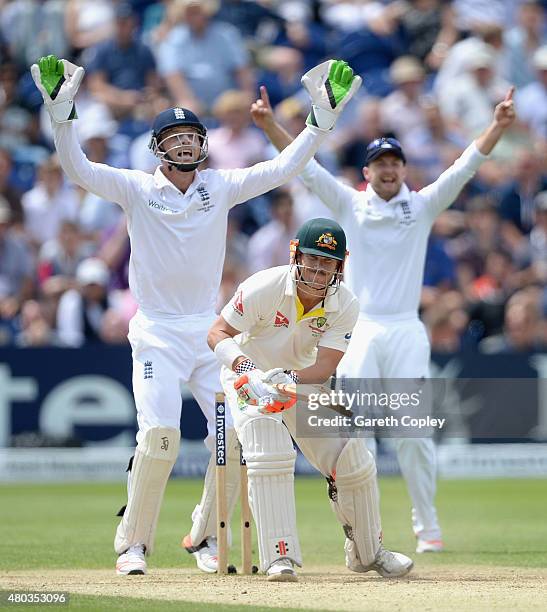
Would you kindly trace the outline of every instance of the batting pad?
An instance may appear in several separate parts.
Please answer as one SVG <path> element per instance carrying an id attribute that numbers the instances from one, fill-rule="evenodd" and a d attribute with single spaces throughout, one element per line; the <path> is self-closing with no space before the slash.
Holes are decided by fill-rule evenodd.
<path id="1" fill-rule="evenodd" d="M 245 423 L 239 431 L 239 435 L 247 465 L 249 499 L 257 530 L 261 570 L 265 571 L 279 558 L 290 558 L 298 567 L 302 565 L 300 546 L 297 533 L 294 488 L 294 472 L 296 455 L 291 438 L 286 428 L 280 420 L 266 416 L 251 419 Z"/>
<path id="2" fill-rule="evenodd" d="M 196 506 L 192 514 L 193 525 L 190 533 L 192 545 L 197 546 L 208 536 L 217 536 L 216 497 L 216 489 L 215 468 L 216 462 L 214 452 L 210 459 L 205 477 L 204 488 L 200 503 Z M 228 519 L 228 543 L 231 544 L 231 537 L 230 522 L 238 497 L 240 489 L 240 448 L 235 429 L 227 429 L 226 436 L 226 491 Z"/>
<path id="3" fill-rule="evenodd" d="M 362 571 L 373 562 L 380 547 L 382 537 L 379 504 L 379 496 L 374 458 L 367 448 L 363 439 L 353 438 L 348 441 L 337 460 L 335 473 L 329 480 L 329 496 L 333 510 L 343 527 L 347 539 L 345 547 L 347 567 L 354 571 Z"/>
<path id="4" fill-rule="evenodd" d="M 172 468 L 178 456 L 180 445 L 180 430 L 172 428 L 155 427 L 148 430 L 144 435 L 143 439 L 137 446 L 131 470 L 131 483 L 129 488 L 128 503 L 117 531 L 114 544 L 115 550 L 119 555 L 135 544 L 144 544 L 148 555 L 152 553 L 156 528 L 165 488 Z"/>

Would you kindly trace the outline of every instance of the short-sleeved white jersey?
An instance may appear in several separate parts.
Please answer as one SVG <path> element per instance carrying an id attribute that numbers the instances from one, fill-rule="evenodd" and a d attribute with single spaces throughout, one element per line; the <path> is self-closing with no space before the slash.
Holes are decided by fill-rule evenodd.
<path id="1" fill-rule="evenodd" d="M 473 143 L 463 153 L 460 158 L 435 181 L 418 192 L 410 191 L 404 183 L 398 194 L 387 202 L 380 198 L 369 184 L 365 192 L 361 192 L 341 183 L 313 160 L 306 167 L 300 177 L 308 188 L 320 197 L 323 202 L 332 210 L 334 217 L 345 230 L 350 254 L 345 270 L 345 281 L 359 299 L 361 312 L 369 316 L 409 315 L 417 312 L 422 287 L 427 243 L 432 225 L 437 216 L 450 205 L 486 158 Z"/>
<path id="2" fill-rule="evenodd" d="M 226 170 L 204 170 L 195 174 L 195 179 L 185 193 L 180 192 L 158 168 L 153 175 L 137 170 L 123 170 L 88 161 L 82 151 L 72 123 L 53 123 L 54 139 L 63 169 L 73 182 L 106 200 L 118 203 L 126 213 L 128 230 L 131 243 L 131 256 L 129 270 L 129 284 L 140 309 L 150 314 L 157 313 L 177 316 L 213 312 L 220 283 L 225 253 L 227 218 L 229 208 L 279 186 L 298 174 L 313 155 L 323 139 L 325 134 L 312 132 L 308 127 L 295 139 L 294 143 L 274 159 L 244 169 Z"/>
<path id="3" fill-rule="evenodd" d="M 356 298 L 343 282 L 339 289 L 310 312 L 303 314 L 303 307 L 297 296 L 293 267 L 286 265 L 257 272 L 242 283 L 229 303 L 222 309 L 221 316 L 233 327 L 242 332 L 234 338 L 245 355 L 251 358 L 260 369 L 266 370 L 279 367 L 286 369 L 301 369 L 315 364 L 318 347 L 330 348 L 345 352 L 358 317 L 359 307 Z"/>

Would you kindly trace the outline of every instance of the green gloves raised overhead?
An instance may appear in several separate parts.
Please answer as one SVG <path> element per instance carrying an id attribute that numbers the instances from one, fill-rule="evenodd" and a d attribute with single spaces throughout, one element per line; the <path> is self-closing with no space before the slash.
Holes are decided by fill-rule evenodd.
<path id="1" fill-rule="evenodd" d="M 361 85 L 362 81 L 361 77 L 355 76 L 352 69 L 346 62 L 339 60 L 329 60 L 317 66 L 304 74 L 301 80 L 302 84 L 308 92 L 312 101 L 312 109 L 306 123 L 324 132 L 332 129 L 340 112 L 349 101 Z"/>
<path id="2" fill-rule="evenodd" d="M 60 60 L 56 56 L 50 55 L 39 59 L 38 64 L 33 64 L 31 68 L 31 75 L 44 100 L 46 106 L 53 120 L 59 123 L 70 121 L 77 118 L 74 102 L 74 98 L 84 76 L 84 69 L 64 60 Z"/>

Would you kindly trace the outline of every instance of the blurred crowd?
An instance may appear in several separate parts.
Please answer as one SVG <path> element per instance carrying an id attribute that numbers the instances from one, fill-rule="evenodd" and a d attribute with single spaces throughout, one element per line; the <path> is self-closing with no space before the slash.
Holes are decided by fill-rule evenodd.
<path id="1" fill-rule="evenodd" d="M 488 353 L 537 351 L 547 348 L 547 0 L 200 0 L 178 0 L 118 2 L 111 0 L 0 0 L 0 345 L 77 347 L 90 342 L 125 343 L 128 323 L 137 308 L 127 286 L 129 244 L 122 209 L 66 181 L 54 151 L 49 120 L 28 69 L 40 56 L 52 53 L 86 67 L 86 77 L 77 98 L 79 138 L 89 160 L 152 172 L 158 163 L 148 149 L 150 123 L 156 114 L 174 104 L 193 109 L 209 128 L 209 167 L 229 168 L 249 166 L 276 154 L 261 132 L 251 124 L 249 109 L 261 85 L 266 85 L 278 120 L 294 135 L 303 128 L 309 105 L 299 81 L 303 72 L 329 57 L 346 59 L 365 83 L 317 157 L 331 172 L 359 189 L 365 189 L 362 168 L 366 143 L 382 135 L 400 139 L 408 159 L 408 184 L 415 191 L 433 181 L 491 121 L 493 109 L 514 83 L 518 120 L 452 207 L 436 221 L 428 246 L 421 311 L 436 352 L 476 350 Z M 259 269 L 288 263 L 290 239 L 304 219 L 331 214 L 297 179 L 273 192 L 234 209 L 229 220 L 227 254 L 218 308 L 230 298 L 238 282 Z"/>

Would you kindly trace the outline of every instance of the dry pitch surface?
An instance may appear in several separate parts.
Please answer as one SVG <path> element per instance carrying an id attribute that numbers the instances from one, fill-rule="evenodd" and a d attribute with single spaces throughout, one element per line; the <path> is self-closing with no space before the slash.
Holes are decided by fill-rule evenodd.
<path id="1" fill-rule="evenodd" d="M 406 578 L 395 580 L 383 579 L 375 574 L 359 575 L 350 573 L 339 567 L 322 566 L 301 571 L 299 583 L 272 584 L 267 582 L 264 576 L 207 576 L 194 570 L 176 569 L 152 569 L 147 576 L 116 577 L 111 570 L 17 570 L 0 572 L 0 580 L 3 589 L 24 591 L 31 590 L 67 591 L 76 594 L 140 598 L 171 601 L 178 600 L 241 606 L 259 606 L 346 611 L 375 610 L 515 610 L 545 610 L 547 599 L 547 569 L 530 569 L 480 566 L 418 567 Z"/>

